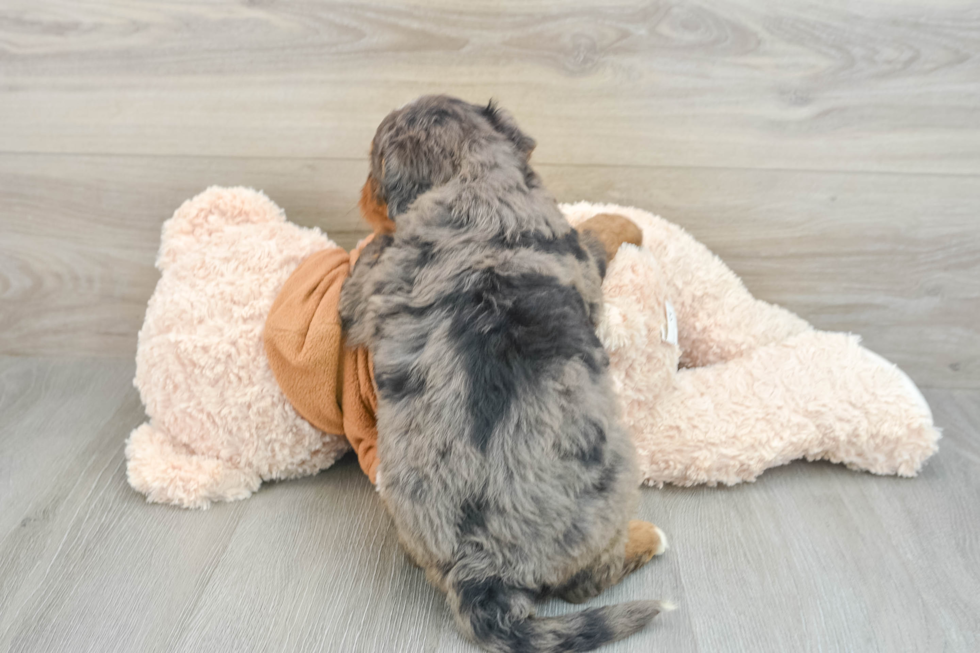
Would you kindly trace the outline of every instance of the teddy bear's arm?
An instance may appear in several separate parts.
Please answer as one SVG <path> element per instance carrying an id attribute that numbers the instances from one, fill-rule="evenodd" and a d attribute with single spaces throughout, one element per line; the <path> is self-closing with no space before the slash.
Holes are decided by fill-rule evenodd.
<path id="1" fill-rule="evenodd" d="M 640 216 L 646 218 L 644 245 L 657 257 L 665 274 L 669 295 L 676 310 L 682 351 L 681 364 L 686 367 L 701 367 L 735 359 L 760 347 L 779 342 L 812 328 L 805 320 L 783 308 L 753 297 L 739 277 L 716 255 L 680 227 L 658 217 Z"/>
<path id="2" fill-rule="evenodd" d="M 588 280 L 585 284 L 587 288 L 583 295 L 589 309 L 591 322 L 598 328 L 603 314 L 603 295 L 602 286 L 608 268 L 622 244 L 628 243 L 639 245 L 642 239 L 642 232 L 631 220 L 619 215 L 606 213 L 597 215 L 578 225 L 576 229 L 579 233 L 580 241 L 589 258 L 583 265 L 585 274 Z M 594 268 L 598 273 L 597 279 L 589 272 L 589 268 Z M 591 296 L 598 293 L 598 300 Z"/>
<path id="3" fill-rule="evenodd" d="M 806 321 L 784 309 L 753 297 L 732 270 L 705 246 L 677 225 L 640 209 L 584 202 L 560 207 L 572 224 L 601 233 L 611 247 L 619 247 L 616 237 L 623 234 L 629 237 L 624 242 L 636 242 L 636 227 L 640 230 L 642 246 L 656 258 L 663 272 L 670 300 L 676 312 L 681 350 L 681 365 L 685 367 L 706 366 L 738 358 L 761 346 L 779 342 L 811 328 Z"/>

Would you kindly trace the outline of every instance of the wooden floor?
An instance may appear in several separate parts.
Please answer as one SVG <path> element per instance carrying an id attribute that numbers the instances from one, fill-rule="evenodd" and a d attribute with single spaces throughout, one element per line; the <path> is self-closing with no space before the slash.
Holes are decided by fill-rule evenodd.
<path id="1" fill-rule="evenodd" d="M 314 478 L 267 486 L 249 500 L 195 513 L 148 505 L 125 484 L 123 439 L 145 416 L 131 383 L 137 330 L 158 275 L 153 266 L 161 224 L 183 200 L 213 183 L 263 188 L 297 223 L 320 226 L 345 246 L 364 233 L 355 206 L 372 131 L 386 112 L 422 93 L 449 92 L 480 103 L 495 96 L 539 142 L 533 160 L 559 200 L 610 201 L 644 207 L 683 225 L 730 264 L 757 296 L 786 305 L 821 328 L 861 333 L 870 347 L 901 365 L 923 388 L 945 433 L 939 453 L 916 480 L 873 477 L 826 464 L 795 464 L 766 473 L 758 483 L 729 489 L 644 489 L 643 516 L 663 526 L 673 542 L 669 553 L 595 603 L 644 597 L 673 599 L 681 608 L 610 651 L 978 651 L 980 638 L 980 6 L 969 0 L 721 0 L 714 1 L 442 0 L 403 2 L 108 0 L 5 0 L 0 5 L 0 651 L 472 651 L 451 626 L 443 601 L 404 560 L 372 489 L 349 459 Z M 542 607 L 545 613 L 576 609 L 557 603 Z"/>
<path id="2" fill-rule="evenodd" d="M 134 364 L 119 360 L 54 361 L 23 358 L 0 362 L 0 488 L 0 650 L 49 652 L 214 651 L 445 652 L 476 651 L 456 633 L 443 599 L 405 559 L 371 485 L 350 458 L 312 478 L 268 485 L 248 500 L 197 512 L 146 504 L 126 483 L 122 438 L 143 419 L 142 405 L 130 382 Z M 976 391 L 937 390 L 925 392 L 945 430 L 941 451 L 915 480 L 871 476 L 828 464 L 794 464 L 768 472 L 756 483 L 725 489 L 644 489 L 641 514 L 667 531 L 672 546 L 665 555 L 591 603 L 602 604 L 637 598 L 669 598 L 680 606 L 645 631 L 606 650 L 625 652 L 811 651 L 970 652 L 980 649 L 980 398 Z M 544 613 L 578 609 L 557 602 L 543 606 Z"/>

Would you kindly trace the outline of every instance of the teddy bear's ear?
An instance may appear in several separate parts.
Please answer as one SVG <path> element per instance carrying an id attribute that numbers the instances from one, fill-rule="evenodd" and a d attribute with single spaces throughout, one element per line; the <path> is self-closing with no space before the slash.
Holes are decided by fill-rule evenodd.
<path id="1" fill-rule="evenodd" d="M 212 186 L 191 199 L 186 200 L 162 226 L 161 243 L 156 265 L 162 271 L 183 254 L 206 244 L 214 238 L 222 235 L 233 225 L 286 222 L 285 212 L 263 193 L 250 188 Z"/>
<path id="2" fill-rule="evenodd" d="M 607 262 L 611 262 L 622 244 L 627 243 L 637 246 L 642 245 L 642 230 L 632 221 L 622 215 L 609 213 L 603 213 L 594 216 L 579 225 L 578 229 L 582 234 L 589 233 L 601 243 L 605 251 Z"/>
<path id="3" fill-rule="evenodd" d="M 529 158 L 536 146 L 536 141 L 520 130 L 512 116 L 506 111 L 496 105 L 495 101 L 491 99 L 486 107 L 482 109 L 482 113 L 495 130 L 509 139 L 525 157 Z"/>

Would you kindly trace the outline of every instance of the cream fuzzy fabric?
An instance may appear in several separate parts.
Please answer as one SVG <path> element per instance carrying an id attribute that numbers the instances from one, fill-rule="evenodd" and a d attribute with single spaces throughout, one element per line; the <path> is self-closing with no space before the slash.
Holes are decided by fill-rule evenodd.
<path id="1" fill-rule="evenodd" d="M 612 371 L 648 484 L 730 484 L 754 479 L 766 468 L 800 458 L 825 459 L 881 474 L 913 475 L 936 449 L 939 436 L 925 402 L 905 374 L 860 346 L 856 336 L 819 332 L 788 311 L 752 298 L 739 279 L 714 255 L 677 226 L 641 210 L 610 205 L 581 203 L 561 207 L 574 225 L 604 211 L 632 218 L 643 230 L 643 247 L 624 245 L 611 264 L 603 287 L 607 306 L 598 334 L 610 352 Z M 343 436 L 320 433 L 295 412 L 277 385 L 263 352 L 262 325 L 281 285 L 308 254 L 336 245 L 318 230 L 297 227 L 263 194 L 247 189 L 212 188 L 182 205 L 164 225 L 158 262 L 161 278 L 149 303 L 138 345 L 136 383 L 150 420 L 132 432 L 126 448 L 129 482 L 151 501 L 193 507 L 248 497 L 264 480 L 297 477 L 325 469 L 350 448 Z M 677 312 L 679 347 L 664 342 L 665 303 L 669 298 Z"/>
<path id="2" fill-rule="evenodd" d="M 765 469 L 797 459 L 823 459 L 879 474 L 914 476 L 928 457 L 935 453 L 940 435 L 925 400 L 902 370 L 860 346 L 858 336 L 818 331 L 789 311 L 753 298 L 739 279 L 723 262 L 678 226 L 638 209 L 602 204 L 579 203 L 562 207 L 570 222 L 578 224 L 598 213 L 617 213 L 634 221 L 643 231 L 642 248 L 624 245 L 611 263 L 603 287 L 607 308 L 598 334 L 611 355 L 611 366 L 627 422 L 636 443 L 646 484 L 733 484 L 756 479 Z M 676 309 L 679 348 L 661 340 L 667 298 Z"/>
<path id="3" fill-rule="evenodd" d="M 247 498 L 265 480 L 289 478 L 312 474 L 330 465 L 350 448 L 342 435 L 323 434 L 298 415 L 279 388 L 265 356 L 262 332 L 267 314 L 283 282 L 307 255 L 336 245 L 317 229 L 303 228 L 286 221 L 283 211 L 261 193 L 242 188 L 211 188 L 183 204 L 163 226 L 157 266 L 162 275 L 148 305 L 138 343 L 135 381 L 150 420 L 132 432 L 126 447 L 129 483 L 151 501 L 190 507 L 207 507 L 210 502 Z"/>

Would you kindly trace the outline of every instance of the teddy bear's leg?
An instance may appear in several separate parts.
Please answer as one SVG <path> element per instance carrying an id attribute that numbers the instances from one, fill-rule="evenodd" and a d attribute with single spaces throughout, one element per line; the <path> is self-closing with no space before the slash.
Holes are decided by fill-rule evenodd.
<path id="1" fill-rule="evenodd" d="M 246 498 L 258 489 L 261 483 L 259 476 L 253 471 L 240 469 L 218 459 L 180 450 L 171 438 L 160 432 L 149 423 L 144 423 L 133 431 L 126 444 L 127 474 L 131 487 L 146 495 L 149 502 L 170 504 L 188 508 L 206 508 L 214 501 L 232 501 Z"/>
<path id="2" fill-rule="evenodd" d="M 680 227 L 640 209 L 606 205 L 580 203 L 561 207 L 572 224 L 578 224 L 599 213 L 613 213 L 623 215 L 639 226 L 643 233 L 643 248 L 652 253 L 663 271 L 667 295 L 676 313 L 681 354 L 680 363 L 682 367 L 698 367 L 731 360 L 761 346 L 781 341 L 811 328 L 805 320 L 782 308 L 754 298 L 741 281 L 717 256 Z"/>
<path id="3" fill-rule="evenodd" d="M 808 331 L 776 344 L 758 348 L 743 357 L 724 364 L 678 372 L 673 388 L 651 403 L 627 405 L 627 420 L 631 423 L 646 484 L 687 485 L 750 482 L 768 468 L 802 458 L 810 460 L 823 459 L 879 474 L 915 475 L 926 459 L 936 451 L 939 435 L 928 408 L 914 386 L 900 370 L 860 346 L 857 337 L 845 334 Z"/>

